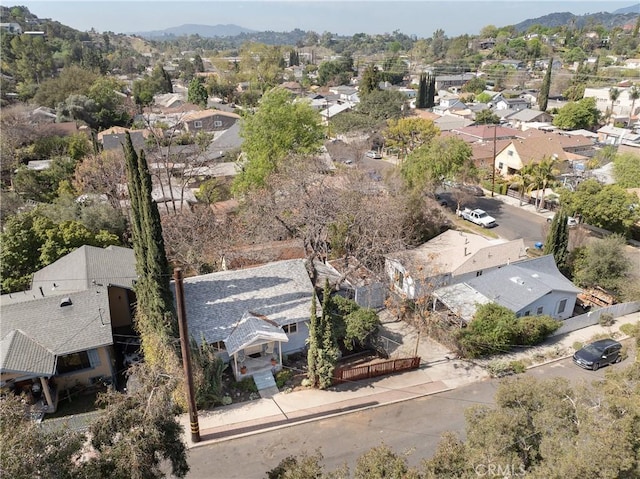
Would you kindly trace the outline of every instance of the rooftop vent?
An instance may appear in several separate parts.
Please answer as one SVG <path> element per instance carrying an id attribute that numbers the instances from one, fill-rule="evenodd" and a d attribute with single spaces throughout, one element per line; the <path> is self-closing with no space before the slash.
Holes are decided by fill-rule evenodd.
<path id="1" fill-rule="evenodd" d="M 515 283 L 520 285 L 524 285 L 524 281 L 519 277 L 511 277 L 510 280 Z"/>
<path id="2" fill-rule="evenodd" d="M 60 303 L 60 307 L 63 307 L 72 305 L 72 302 L 70 297 L 66 297 L 62 298 Z"/>

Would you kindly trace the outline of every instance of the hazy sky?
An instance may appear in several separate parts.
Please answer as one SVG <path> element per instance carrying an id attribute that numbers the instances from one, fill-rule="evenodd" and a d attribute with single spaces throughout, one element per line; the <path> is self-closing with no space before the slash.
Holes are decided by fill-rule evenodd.
<path id="1" fill-rule="evenodd" d="M 449 37 L 466 33 L 476 34 L 486 25 L 506 26 L 554 12 L 568 12 L 579 14 L 611 11 L 633 5 L 640 5 L 637 0 L 621 1 L 595 1 L 583 0 L 563 1 L 541 0 L 533 1 L 505 0 L 487 1 L 463 0 L 356 1 L 344 0 L 340 2 L 299 0 L 293 1 L 272 1 L 268 0 L 236 1 L 206 0 L 196 2 L 186 1 L 141 0 L 113 1 L 95 0 L 71 1 L 46 0 L 34 1 L 16 0 L 14 4 L 3 1 L 6 6 L 23 5 L 40 18 L 50 18 L 81 31 L 92 29 L 124 33 L 157 30 L 188 24 L 214 25 L 219 24 L 234 24 L 254 30 L 290 31 L 295 28 L 348 35 L 356 33 L 384 33 L 396 30 L 421 37 L 430 37 L 436 29 L 442 28 Z"/>

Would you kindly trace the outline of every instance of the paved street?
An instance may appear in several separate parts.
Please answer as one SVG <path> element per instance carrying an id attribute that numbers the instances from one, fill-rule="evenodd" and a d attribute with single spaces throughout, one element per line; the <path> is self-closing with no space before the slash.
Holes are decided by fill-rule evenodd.
<path id="1" fill-rule="evenodd" d="M 306 452 L 313 453 L 319 446 L 325 458 L 325 464 L 328 469 L 333 469 L 346 462 L 352 469 L 357 457 L 371 448 L 383 442 L 397 452 L 410 451 L 409 462 L 413 465 L 419 464 L 420 460 L 433 454 L 442 433 L 449 430 L 464 433 L 464 410 L 474 404 L 492 404 L 498 379 L 483 381 L 450 391 L 422 398 L 275 430 L 189 450 L 190 473 L 186 476 L 190 479 L 221 478 L 252 478 L 265 477 L 265 472 L 274 467 L 285 457 Z M 583 370 L 572 364 L 570 358 L 532 369 L 526 373 L 539 378 L 564 377 L 575 383 L 604 377 L 607 367 L 596 372 Z"/>

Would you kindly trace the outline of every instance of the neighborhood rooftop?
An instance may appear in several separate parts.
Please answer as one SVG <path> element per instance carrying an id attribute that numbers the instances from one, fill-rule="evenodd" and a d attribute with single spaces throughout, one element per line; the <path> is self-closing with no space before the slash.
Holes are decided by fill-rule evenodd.
<path id="1" fill-rule="evenodd" d="M 184 291 L 189 300 L 185 306 L 190 335 L 199 340 L 203 337 L 209 344 L 227 339 L 237 324 L 247 312 L 262 315 L 279 326 L 305 321 L 309 320 L 311 300 L 314 294 L 314 289 L 308 274 L 305 260 L 297 259 L 276 262 L 253 268 L 225 271 L 184 279 Z"/>

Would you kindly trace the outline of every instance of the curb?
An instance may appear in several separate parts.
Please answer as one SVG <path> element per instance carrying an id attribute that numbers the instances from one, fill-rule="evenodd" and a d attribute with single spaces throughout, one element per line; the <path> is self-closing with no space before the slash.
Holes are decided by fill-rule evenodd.
<path id="1" fill-rule="evenodd" d="M 190 440 L 186 441 L 187 449 L 193 449 L 232 440 L 287 428 L 293 426 L 341 416 L 353 413 L 395 404 L 450 391 L 456 389 L 452 387 L 446 387 L 436 391 L 413 395 L 413 396 L 380 403 L 369 401 L 349 407 L 337 412 L 330 412 L 326 414 L 319 413 L 294 419 L 285 419 L 282 424 L 263 427 L 252 431 L 235 434 L 232 433 L 223 437 L 200 441 L 192 444 Z M 372 396 L 362 398 L 365 399 Z"/>

